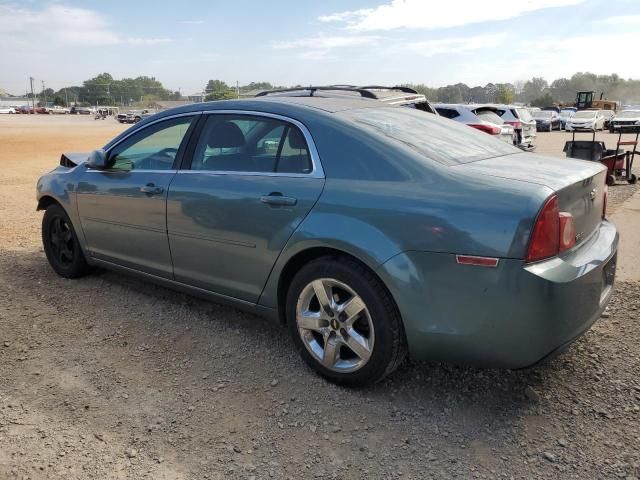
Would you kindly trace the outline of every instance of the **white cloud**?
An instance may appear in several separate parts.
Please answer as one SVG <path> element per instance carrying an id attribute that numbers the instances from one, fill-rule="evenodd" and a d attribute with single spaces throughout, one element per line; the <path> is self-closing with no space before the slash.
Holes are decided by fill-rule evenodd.
<path id="1" fill-rule="evenodd" d="M 616 16 L 610 17 L 597 21 L 597 23 L 601 23 L 611 25 L 619 26 L 636 25 L 640 25 L 640 15 L 629 15 L 627 16 Z"/>
<path id="2" fill-rule="evenodd" d="M 322 36 L 308 37 L 286 41 L 275 42 L 271 45 L 274 49 L 285 50 L 299 50 L 299 56 L 302 58 L 312 59 L 329 58 L 336 49 L 364 46 L 371 46 L 376 44 L 380 38 L 376 36 L 362 35 L 360 36 Z"/>
<path id="3" fill-rule="evenodd" d="M 517 17 L 525 13 L 552 7 L 575 5 L 581 3 L 586 0 L 457 0 L 451 3 L 420 0 L 393 0 L 389 3 L 373 8 L 339 12 L 322 16 L 318 19 L 323 22 L 337 22 L 346 24 L 346 28 L 355 31 L 365 31 L 388 30 L 403 28 L 411 28 L 432 29 L 453 27 L 489 21 L 504 20 Z"/>
<path id="4" fill-rule="evenodd" d="M 0 41 L 4 48 L 39 48 L 54 49 L 59 47 L 76 46 L 80 47 L 93 46 L 102 46 L 123 44 L 136 45 L 154 45 L 170 42 L 171 38 L 144 38 L 127 36 L 113 29 L 105 18 L 97 12 L 91 10 L 57 4 L 52 4 L 40 10 L 12 5 L 0 5 Z"/>
<path id="5" fill-rule="evenodd" d="M 450 38 L 412 42 L 407 45 L 407 47 L 424 56 L 432 56 L 445 53 L 460 53 L 487 48 L 494 48 L 499 46 L 506 38 L 506 34 L 501 34 L 484 35 L 460 38 Z"/>

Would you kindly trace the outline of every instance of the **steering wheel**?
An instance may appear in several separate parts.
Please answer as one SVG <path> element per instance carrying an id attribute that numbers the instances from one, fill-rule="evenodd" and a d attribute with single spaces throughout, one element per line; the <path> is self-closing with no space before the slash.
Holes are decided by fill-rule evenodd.
<path id="1" fill-rule="evenodd" d="M 175 159 L 176 154 L 177 156 L 178 149 L 170 147 L 161 150 L 153 155 L 154 156 L 162 156 L 170 158 L 171 160 Z"/>

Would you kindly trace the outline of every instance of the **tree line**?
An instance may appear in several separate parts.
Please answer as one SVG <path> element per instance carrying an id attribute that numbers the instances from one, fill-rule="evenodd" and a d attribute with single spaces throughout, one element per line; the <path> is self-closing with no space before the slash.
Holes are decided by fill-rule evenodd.
<path id="1" fill-rule="evenodd" d="M 598 98 L 603 93 L 603 98 L 620 101 L 624 103 L 640 103 L 640 80 L 624 79 L 615 73 L 610 75 L 599 75 L 587 72 L 577 72 L 569 78 L 561 78 L 554 80 L 550 83 L 542 77 L 534 77 L 530 80 L 511 83 L 489 83 L 484 86 L 470 87 L 463 83 L 436 88 L 429 87 L 423 84 L 407 84 L 424 95 L 431 101 L 446 103 L 510 103 L 517 102 L 542 107 L 554 104 L 574 104 L 577 91 L 595 91 Z"/>
<path id="2" fill-rule="evenodd" d="M 483 86 L 471 87 L 464 83 L 458 83 L 437 88 L 433 88 L 423 84 L 406 84 L 426 96 L 430 101 L 446 103 L 508 103 L 519 102 L 536 106 L 547 106 L 553 104 L 573 104 L 577 91 L 595 91 L 598 97 L 602 92 L 604 98 L 621 101 L 623 103 L 640 103 L 640 80 L 625 79 L 616 74 L 606 75 L 578 72 L 568 78 L 559 78 L 550 83 L 540 77 L 534 77 L 529 80 L 510 83 L 489 83 Z M 137 103 L 149 103 L 160 100 L 178 100 L 182 98 L 181 93 L 166 88 L 154 77 L 142 76 L 131 78 L 115 79 L 108 73 L 103 73 L 85 81 L 82 85 L 65 87 L 55 91 L 49 87 L 35 94 L 41 103 L 52 102 L 57 105 L 83 104 L 98 105 L 131 105 Z M 205 100 L 232 99 L 243 93 L 280 88 L 268 82 L 255 82 L 235 87 L 217 79 L 208 81 L 204 88 Z"/>

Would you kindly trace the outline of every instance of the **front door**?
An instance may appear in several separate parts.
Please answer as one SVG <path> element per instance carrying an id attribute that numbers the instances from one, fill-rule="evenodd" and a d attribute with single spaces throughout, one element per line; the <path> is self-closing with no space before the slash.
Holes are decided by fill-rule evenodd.
<path id="1" fill-rule="evenodd" d="M 208 115 L 192 154 L 191 163 L 177 174 L 170 187 L 167 205 L 167 224 L 176 280 L 228 296 L 256 303 L 269 274 L 279 254 L 292 234 L 316 202 L 324 186 L 324 177 L 315 151 L 303 132 L 304 127 L 283 119 L 266 116 L 212 113 Z"/>
<path id="2" fill-rule="evenodd" d="M 176 174 L 177 163 L 186 143 L 188 131 L 195 116 L 181 116 L 152 124 L 131 135 L 107 152 L 110 168 L 103 170 L 87 169 L 78 185 L 77 191 L 78 207 L 83 231 L 92 257 L 167 278 L 173 278 L 172 265 L 166 230 L 166 201 L 170 183 Z"/>

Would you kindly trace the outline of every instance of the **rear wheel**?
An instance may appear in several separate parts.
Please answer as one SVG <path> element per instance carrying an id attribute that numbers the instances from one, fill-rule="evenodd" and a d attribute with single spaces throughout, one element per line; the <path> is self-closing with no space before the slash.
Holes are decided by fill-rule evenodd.
<path id="1" fill-rule="evenodd" d="M 52 204 L 46 209 L 42 223 L 42 236 L 43 244 L 46 256 L 51 266 L 56 273 L 66 278 L 76 278 L 84 275 L 88 273 L 89 267 L 82 251 L 72 224 L 68 216 L 62 207 L 57 204 Z"/>
<path id="2" fill-rule="evenodd" d="M 315 371 L 332 382 L 353 385 L 363 385 L 375 383 L 396 369 L 405 357 L 407 349 L 401 319 L 393 299 L 377 277 L 366 268 L 352 260 L 333 257 L 323 257 L 307 264 L 296 274 L 289 288 L 286 301 L 286 315 L 289 330 L 302 357 Z"/>
<path id="3" fill-rule="evenodd" d="M 616 179 L 615 176 L 610 174 L 611 175 L 607 175 L 606 180 L 606 184 L 609 186 L 611 186 L 615 184 L 616 183 Z"/>
<path id="4" fill-rule="evenodd" d="M 628 183 L 631 184 L 635 184 L 637 181 L 637 176 L 635 174 L 631 174 L 629 178 L 628 179 Z"/>

